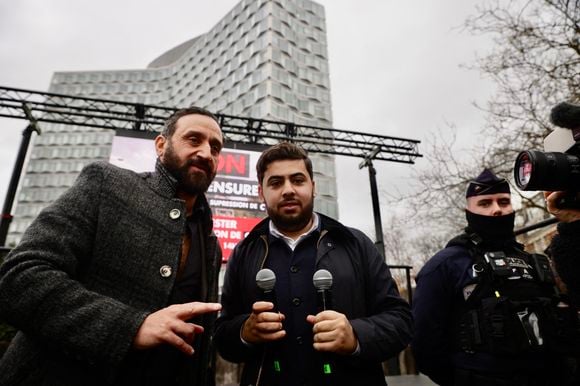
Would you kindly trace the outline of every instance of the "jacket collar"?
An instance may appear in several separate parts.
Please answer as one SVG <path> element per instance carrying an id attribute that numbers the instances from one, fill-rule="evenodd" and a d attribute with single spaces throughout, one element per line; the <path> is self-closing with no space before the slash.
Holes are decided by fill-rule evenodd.
<path id="1" fill-rule="evenodd" d="M 154 189 L 162 195 L 168 198 L 176 198 L 176 195 L 178 183 L 176 179 L 165 167 L 157 157 L 155 168 L 155 172 L 150 174 L 150 178 L 149 179 Z M 212 232 L 213 227 L 212 214 L 205 194 L 200 194 L 197 199 L 193 209 L 193 215 L 198 216 L 201 220 L 203 227 L 207 230 L 208 234 Z"/>
<path id="2" fill-rule="evenodd" d="M 173 198 L 176 196 L 177 186 L 178 184 L 176 179 L 170 173 L 161 162 L 157 157 L 155 168 L 155 173 L 150 174 L 150 182 L 153 186 L 154 189 L 163 195 L 169 198 Z"/>
<path id="3" fill-rule="evenodd" d="M 345 226 L 339 222 L 327 216 L 320 213 L 316 212 L 319 217 L 320 224 L 319 228 L 321 232 L 326 231 L 330 234 L 335 234 L 340 235 L 344 237 L 350 238 L 354 237 L 351 231 Z M 269 224 L 270 218 L 266 217 L 256 225 L 248 235 L 245 240 L 251 241 L 262 236 L 267 236 L 269 233 Z"/>
<path id="4" fill-rule="evenodd" d="M 461 245 L 467 247 L 475 247 L 485 251 L 500 250 L 507 248 L 514 248 L 524 250 L 523 244 L 521 244 L 513 237 L 500 240 L 487 240 L 483 238 L 469 227 L 466 227 L 463 233 L 453 238 L 446 244 L 446 248 L 456 245 Z"/>

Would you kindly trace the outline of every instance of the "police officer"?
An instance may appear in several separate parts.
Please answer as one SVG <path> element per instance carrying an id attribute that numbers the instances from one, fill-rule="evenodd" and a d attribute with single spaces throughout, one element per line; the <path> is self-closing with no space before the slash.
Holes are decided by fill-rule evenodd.
<path id="1" fill-rule="evenodd" d="M 551 336 L 561 330 L 555 324 L 557 305 L 564 306 L 555 293 L 553 276 L 547 258 L 542 255 L 531 255 L 523 251 L 523 246 L 516 242 L 513 231 L 515 217 L 507 181 L 496 176 L 486 168 L 477 178 L 469 183 L 466 194 L 466 210 L 467 226 L 464 233 L 451 240 L 444 249 L 432 257 L 419 272 L 416 279 L 417 285 L 413 302 L 413 314 L 415 322 L 415 334 L 412 345 L 418 369 L 440 385 L 500 385 L 504 386 L 541 385 L 561 385 L 563 371 L 554 349 L 562 343 Z"/>

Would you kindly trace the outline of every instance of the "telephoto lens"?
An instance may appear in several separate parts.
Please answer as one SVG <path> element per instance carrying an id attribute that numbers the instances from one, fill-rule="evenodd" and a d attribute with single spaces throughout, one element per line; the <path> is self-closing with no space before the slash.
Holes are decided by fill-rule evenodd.
<path id="1" fill-rule="evenodd" d="M 565 191 L 578 190 L 580 187 L 580 157 L 571 154 L 555 152 L 544 152 L 531 150 L 520 152 L 516 159 L 514 169 L 514 177 L 516 184 L 521 190 L 530 191 L 540 190 L 549 191 Z"/>

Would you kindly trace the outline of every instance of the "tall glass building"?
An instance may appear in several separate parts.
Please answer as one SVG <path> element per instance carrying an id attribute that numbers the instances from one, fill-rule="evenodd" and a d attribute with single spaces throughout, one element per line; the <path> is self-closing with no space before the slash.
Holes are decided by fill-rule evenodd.
<path id="1" fill-rule="evenodd" d="M 49 91 L 62 94 L 173 107 L 197 105 L 218 113 L 290 122 L 332 128 L 330 88 L 324 7 L 310 0 L 242 0 L 208 32 L 185 42 L 169 50 L 151 62 L 146 69 L 73 72 L 57 72 L 53 76 Z M 15 245 L 38 212 L 70 187 L 82 168 L 88 163 L 109 158 L 114 131 L 57 124 L 42 124 L 43 134 L 35 137 L 26 169 L 21 182 L 13 219 L 7 240 L 7 245 Z M 338 218 L 334 158 L 330 156 L 312 154 L 317 190 L 316 210 Z"/>

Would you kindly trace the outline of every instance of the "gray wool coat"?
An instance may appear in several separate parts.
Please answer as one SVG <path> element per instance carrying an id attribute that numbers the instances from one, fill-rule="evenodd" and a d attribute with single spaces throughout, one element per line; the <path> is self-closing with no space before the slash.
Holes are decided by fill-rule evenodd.
<path id="1" fill-rule="evenodd" d="M 175 281 L 186 218 L 185 202 L 175 197 L 176 182 L 158 162 L 156 172 L 139 174 L 98 161 L 85 167 L 72 187 L 38 216 L 25 233 L 20 243 L 7 257 L 0 269 L 0 317 L 20 330 L 0 362 L 0 385 L 85 385 L 128 384 L 142 376 L 144 370 L 143 353 L 131 349 L 134 336 L 147 315 L 168 305 L 170 295 Z M 211 226 L 211 214 L 204 196 L 200 196 L 204 209 L 202 247 L 204 263 L 202 301 L 217 301 L 217 285 L 221 253 Z M 204 325 L 206 333 L 197 338 L 194 355 L 181 383 L 191 385 L 204 385 L 213 383 L 213 358 L 209 333 L 213 330 L 214 315 L 206 315 L 196 322 Z"/>

